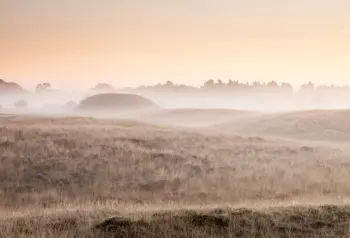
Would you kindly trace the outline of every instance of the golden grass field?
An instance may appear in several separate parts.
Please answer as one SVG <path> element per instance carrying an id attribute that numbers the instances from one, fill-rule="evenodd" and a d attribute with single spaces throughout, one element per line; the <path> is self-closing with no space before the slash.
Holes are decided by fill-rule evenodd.
<path id="1" fill-rule="evenodd" d="M 202 111 L 197 123 L 203 126 L 192 127 L 194 110 L 159 112 L 132 119 L 97 119 L 86 117 L 0 116 L 0 237 L 348 237 L 350 210 L 350 113 L 346 111 L 315 111 L 262 115 L 258 113 L 215 111 L 220 119 L 209 125 L 212 111 Z"/>

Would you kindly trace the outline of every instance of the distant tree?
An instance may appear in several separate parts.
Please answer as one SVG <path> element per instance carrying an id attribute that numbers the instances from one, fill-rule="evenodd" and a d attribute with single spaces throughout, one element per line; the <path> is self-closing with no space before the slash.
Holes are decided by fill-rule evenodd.
<path id="1" fill-rule="evenodd" d="M 254 81 L 253 80 L 252 85 L 248 86 L 255 91 L 259 91 L 260 92 L 264 90 L 265 90 L 266 86 L 265 84 L 260 82 L 261 81 Z"/>
<path id="2" fill-rule="evenodd" d="M 174 86 L 175 86 L 173 82 L 169 80 L 168 79 L 164 85 L 164 87 L 170 89 L 174 88 Z"/>
<path id="3" fill-rule="evenodd" d="M 342 88 L 342 90 L 347 91 L 349 91 L 350 89 L 350 87 L 346 85 L 343 85 Z"/>
<path id="4" fill-rule="evenodd" d="M 156 89 L 162 89 L 163 87 L 164 86 L 160 83 L 157 84 L 153 87 Z"/>
<path id="5" fill-rule="evenodd" d="M 255 87 L 259 87 L 263 85 L 263 83 L 262 85 L 260 81 L 253 81 L 253 86 Z"/>
<path id="6" fill-rule="evenodd" d="M 204 82 L 203 88 L 210 89 L 215 87 L 215 81 L 213 79 L 209 79 L 211 80 L 206 80 L 208 81 Z"/>
<path id="7" fill-rule="evenodd" d="M 308 91 L 316 89 L 315 88 L 315 86 L 314 85 L 311 81 L 306 84 L 301 85 L 301 87 L 299 89 L 300 92 Z"/>
<path id="8" fill-rule="evenodd" d="M 273 81 L 268 82 L 266 86 L 268 87 L 266 88 L 273 89 L 278 89 L 279 87 L 278 83 L 277 82 L 272 80 Z"/>
<path id="9" fill-rule="evenodd" d="M 280 87 L 282 91 L 287 92 L 293 92 L 293 88 L 291 84 L 287 83 L 282 83 Z"/>
<path id="10" fill-rule="evenodd" d="M 49 83 L 41 83 L 43 84 L 38 84 L 36 87 L 35 92 L 38 93 L 46 92 L 50 90 L 51 88 L 51 84 Z"/>
<path id="11" fill-rule="evenodd" d="M 113 92 L 115 91 L 114 87 L 106 83 L 99 83 L 91 90 L 101 92 Z"/>
<path id="12" fill-rule="evenodd" d="M 28 102 L 24 100 L 20 100 L 18 101 L 14 104 L 14 106 L 15 108 L 20 109 L 24 109 L 28 108 Z"/>
<path id="13" fill-rule="evenodd" d="M 228 88 L 232 90 L 233 89 L 237 88 L 238 82 L 239 81 L 234 81 L 230 79 L 230 81 L 229 79 L 226 85 Z"/>

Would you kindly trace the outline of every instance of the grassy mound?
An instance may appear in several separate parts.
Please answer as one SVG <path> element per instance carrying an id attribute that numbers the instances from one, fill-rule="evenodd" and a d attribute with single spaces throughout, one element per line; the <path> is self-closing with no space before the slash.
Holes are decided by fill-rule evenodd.
<path id="1" fill-rule="evenodd" d="M 132 94 L 112 93 L 106 93 L 104 94 L 100 94 L 89 97 L 82 101 L 78 107 L 77 106 L 77 111 L 105 111 L 109 112 L 128 111 L 138 110 L 145 109 L 156 109 L 159 107 L 155 103 L 148 99 L 140 96 Z"/>

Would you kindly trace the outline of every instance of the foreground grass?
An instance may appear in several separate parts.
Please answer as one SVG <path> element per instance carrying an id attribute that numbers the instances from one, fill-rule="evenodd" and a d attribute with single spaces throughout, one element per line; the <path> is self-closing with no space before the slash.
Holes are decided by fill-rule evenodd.
<path id="1" fill-rule="evenodd" d="M 134 214 L 119 214 L 116 210 L 113 217 L 111 212 L 99 210 L 87 212 L 80 211 L 60 213 L 51 213 L 39 215 L 27 215 L 2 218 L 0 222 L 0 229 L 1 237 L 347 237 L 349 229 L 350 208 L 345 206 L 321 206 L 317 207 L 291 207 L 263 209 L 233 209 L 191 210 L 146 212 Z"/>

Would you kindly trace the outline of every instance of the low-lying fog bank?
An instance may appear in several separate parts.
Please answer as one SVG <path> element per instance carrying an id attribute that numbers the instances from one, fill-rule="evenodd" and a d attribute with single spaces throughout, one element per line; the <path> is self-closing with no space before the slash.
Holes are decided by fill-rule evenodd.
<path id="1" fill-rule="evenodd" d="M 191 93 L 175 92 L 171 91 L 167 92 L 159 92 L 136 90 L 128 91 L 124 90 L 119 92 L 138 95 L 150 100 L 162 108 L 167 109 L 185 108 L 190 109 L 194 108 L 199 109 L 226 109 L 245 110 L 265 112 L 277 112 L 298 110 L 319 109 L 345 109 L 350 108 L 350 95 L 334 93 L 321 94 L 311 93 L 304 94 L 298 93 L 233 93 L 203 92 Z M 78 106 L 80 102 L 93 94 L 85 92 L 66 92 L 55 91 L 37 94 L 31 93 L 4 95 L 0 95 L 0 105 L 3 110 L 13 109 L 16 103 L 23 99 L 27 104 L 27 109 L 33 112 L 52 113 L 61 113 L 74 111 L 73 109 Z"/>

